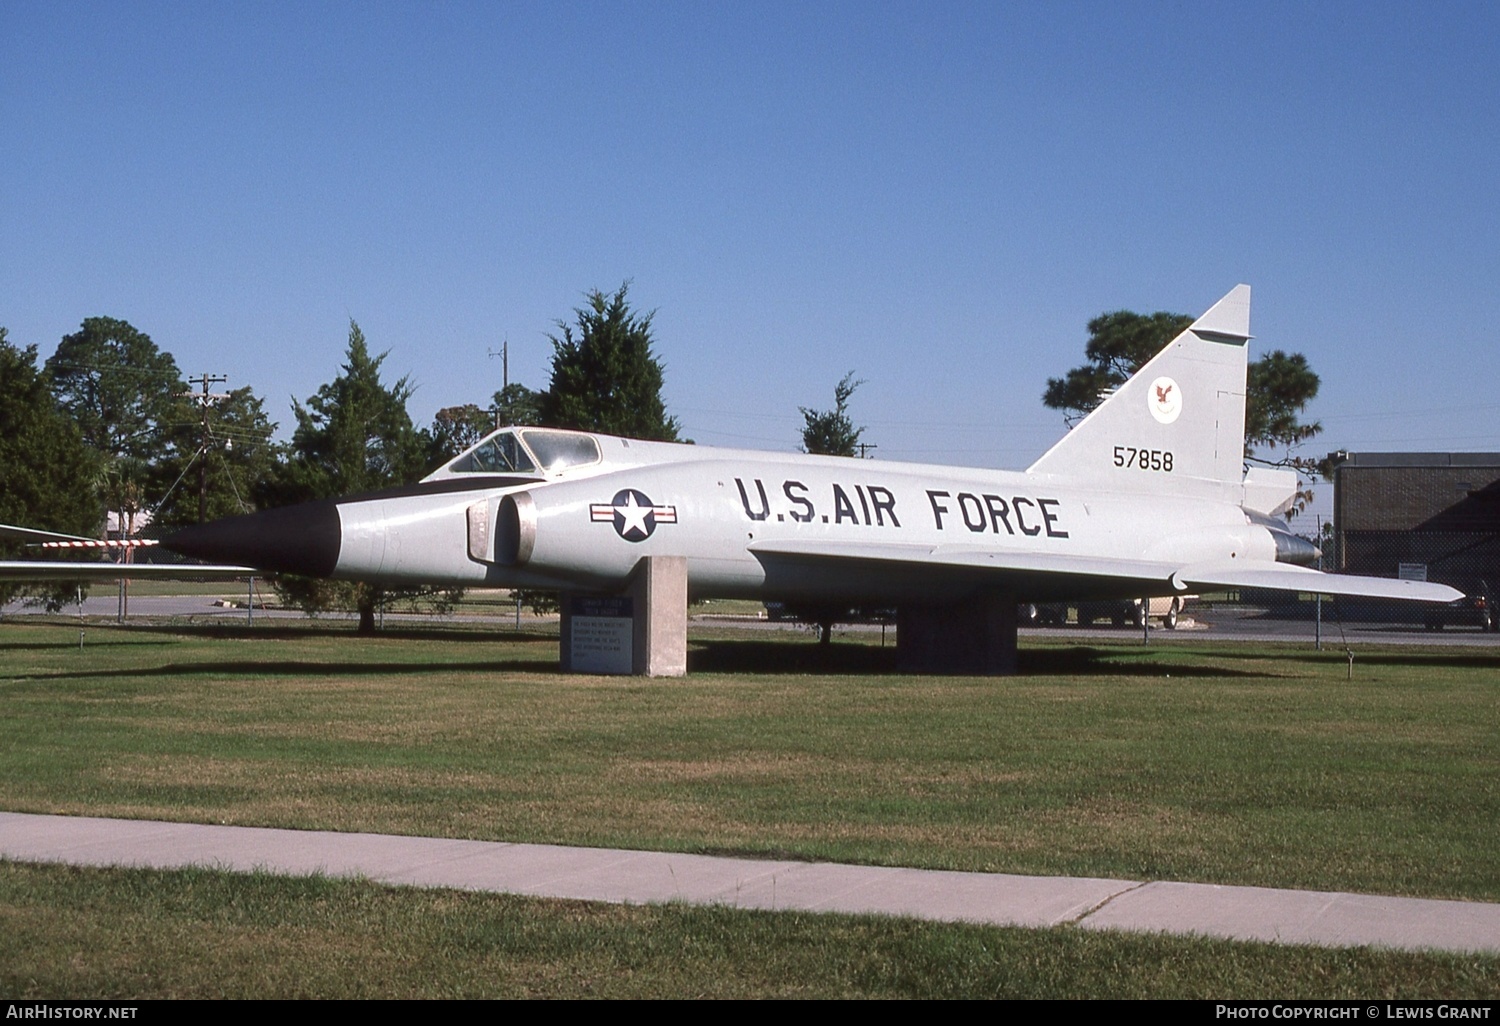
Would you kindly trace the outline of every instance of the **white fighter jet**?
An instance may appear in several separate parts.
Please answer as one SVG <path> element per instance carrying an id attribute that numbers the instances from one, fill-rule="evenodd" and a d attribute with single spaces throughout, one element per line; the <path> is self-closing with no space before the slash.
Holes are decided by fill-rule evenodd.
<path id="1" fill-rule="evenodd" d="M 898 606 L 901 638 L 915 666 L 1004 668 L 1013 660 L 1016 602 L 1093 598 L 1143 598 L 1226 588 L 1264 588 L 1330 595 L 1446 602 L 1461 596 L 1451 588 L 1425 582 L 1325 574 L 1310 568 L 1318 550 L 1277 517 L 1292 500 L 1297 478 L 1288 471 L 1243 468 L 1249 289 L 1241 284 L 1213 306 L 1023 473 L 716 448 L 531 427 L 501 429 L 415 485 L 259 513 L 186 529 L 163 543 L 181 554 L 275 571 L 384 583 L 539 588 L 586 594 L 620 593 L 647 556 L 682 557 L 691 597 L 744 597 L 806 603 Z"/>

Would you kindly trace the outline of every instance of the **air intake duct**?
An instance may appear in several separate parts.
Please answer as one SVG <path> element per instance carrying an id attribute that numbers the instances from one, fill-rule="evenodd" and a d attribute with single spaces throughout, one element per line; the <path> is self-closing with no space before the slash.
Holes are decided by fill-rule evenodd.
<path id="1" fill-rule="evenodd" d="M 495 557 L 497 563 L 506 566 L 518 567 L 526 564 L 530 559 L 535 546 L 537 517 L 535 503 L 529 493 L 523 491 L 507 494 L 500 501 L 496 524 Z"/>

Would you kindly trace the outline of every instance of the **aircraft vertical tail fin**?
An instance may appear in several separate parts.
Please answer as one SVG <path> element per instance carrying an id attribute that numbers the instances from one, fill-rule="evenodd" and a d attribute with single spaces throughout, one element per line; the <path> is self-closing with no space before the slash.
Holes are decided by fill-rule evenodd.
<path id="1" fill-rule="evenodd" d="M 1232 290 L 1133 375 L 1030 467 L 1028 472 L 1063 475 L 1116 488 L 1166 494 L 1203 491 L 1206 483 L 1223 486 L 1225 492 L 1240 488 L 1242 483 L 1250 287 L 1242 284 Z"/>

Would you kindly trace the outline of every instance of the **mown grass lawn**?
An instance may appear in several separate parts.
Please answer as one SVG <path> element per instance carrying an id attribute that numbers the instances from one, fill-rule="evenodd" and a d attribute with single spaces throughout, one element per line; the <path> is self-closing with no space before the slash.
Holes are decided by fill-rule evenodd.
<path id="1" fill-rule="evenodd" d="M 1094 932 L 1070 928 L 1035 930 L 927 923 L 891 918 L 761 912 L 673 905 L 621 906 L 379 886 L 368 882 L 230 874 L 201 870 L 159 872 L 0 864 L 0 991 L 12 1000 L 50 997 L 177 998 L 775 997 L 812 998 L 1342 998 L 1355 1000 L 1500 997 L 1500 958 L 1300 947 Z"/>
<path id="2" fill-rule="evenodd" d="M 555 637 L 443 629 L 359 639 L 342 627 L 275 626 L 199 629 L 91 626 L 80 650 L 76 627 L 12 621 L 0 627 L 0 706 L 7 738 L 0 752 L 0 807 L 14 810 L 764 855 L 940 868 L 1161 879 L 1500 900 L 1500 656 L 1459 649 L 1360 654 L 1352 682 L 1342 655 L 1267 646 L 1042 647 L 1023 651 L 1023 675 L 1006 679 L 909 677 L 890 668 L 890 650 L 851 642 L 825 654 L 799 636 L 758 640 L 712 631 L 697 639 L 686 681 L 564 676 L 556 672 Z"/>
<path id="3" fill-rule="evenodd" d="M 1022 651 L 1022 676 L 1006 679 L 905 677 L 873 636 L 821 651 L 804 637 L 697 631 L 686 681 L 575 677 L 556 672 L 556 635 L 428 629 L 359 640 L 344 625 L 85 626 L 29 620 L 0 623 L 0 809 L 763 855 L 977 870 L 1153 878 L 1499 900 L 1500 657 L 1466 650 L 1361 652 L 1350 682 L 1344 658 L 1289 647 L 1036 643 Z M 1059 930 L 1012 930 L 871 918 L 665 907 L 634 908 L 208 872 L 93 870 L 0 863 L 0 990 L 12 997 L 870 996 L 875 997 L 1500 997 L 1500 958 L 1274 946 Z"/>

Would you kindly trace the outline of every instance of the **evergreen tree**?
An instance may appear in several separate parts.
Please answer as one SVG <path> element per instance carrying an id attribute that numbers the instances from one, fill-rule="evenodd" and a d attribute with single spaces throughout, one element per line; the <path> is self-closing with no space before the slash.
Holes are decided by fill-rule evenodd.
<path id="1" fill-rule="evenodd" d="M 537 425 L 541 423 L 541 415 L 540 406 L 543 395 L 517 382 L 511 382 L 495 393 L 493 397 L 495 412 L 495 425 L 501 427 L 509 425 L 524 426 Z"/>
<path id="2" fill-rule="evenodd" d="M 1043 398 L 1044 405 L 1063 411 L 1070 425 L 1085 416 L 1196 319 L 1191 316 L 1161 312 L 1143 315 L 1128 311 L 1114 311 L 1091 320 L 1087 326 L 1089 337 L 1085 349 L 1086 363 L 1067 372 L 1064 377 L 1049 379 Z M 1322 432 L 1319 422 L 1301 422 L 1300 415 L 1317 394 L 1321 382 L 1302 355 L 1275 350 L 1250 363 L 1247 376 L 1246 455 L 1253 458 L 1255 446 L 1290 449 Z"/>
<path id="3" fill-rule="evenodd" d="M 1190 316 L 1160 312 L 1145 316 L 1131 311 L 1115 311 L 1093 319 L 1088 325 L 1089 338 L 1085 349 L 1086 363 L 1048 381 L 1043 397 L 1044 406 L 1062 410 L 1070 427 L 1093 409 L 1196 319 Z M 1290 468 L 1312 478 L 1320 473 L 1317 461 L 1296 454 L 1295 448 L 1323 431 L 1318 421 L 1302 422 L 1301 414 L 1318 393 L 1320 381 L 1303 355 L 1274 350 L 1249 364 L 1247 372 L 1245 459 Z M 1304 508 L 1313 496 L 1311 490 L 1298 490 L 1290 516 Z M 1277 459 L 1263 459 L 1256 452 L 1267 448 L 1281 451 Z"/>
<path id="4" fill-rule="evenodd" d="M 554 347 L 551 383 L 540 402 L 540 421 L 547 426 L 582 429 L 635 438 L 678 441 L 677 421 L 666 414 L 662 398 L 663 368 L 652 352 L 651 313 L 636 316 L 627 304 L 628 281 L 611 297 L 597 290 L 587 293 L 587 305 L 575 309 L 577 333 L 565 320 L 556 322 L 562 335 L 549 335 Z"/>
<path id="5" fill-rule="evenodd" d="M 1274 349 L 1250 364 L 1248 369 L 1246 422 L 1245 429 L 1248 456 L 1254 456 L 1254 446 L 1266 446 L 1289 450 L 1322 432 L 1322 425 L 1316 421 L 1304 423 L 1300 418 L 1306 406 L 1317 394 L 1321 382 L 1302 354 L 1291 354 Z"/>
<path id="6" fill-rule="evenodd" d="M 0 523 L 87 536 L 97 533 L 104 510 L 87 484 L 94 476 L 95 461 L 76 426 L 57 405 L 44 374 L 37 367 L 37 347 L 18 348 L 7 341 L 7 330 L 0 326 Z M 19 597 L 44 602 L 54 611 L 73 596 L 75 586 L 57 583 L 32 585 L 0 581 L 0 603 Z M 20 544 L 0 541 L 0 559 L 37 558 Z"/>
<path id="7" fill-rule="evenodd" d="M 297 423 L 278 496 L 283 502 L 330 498 L 407 483 L 422 476 L 428 449 L 405 409 L 413 390 L 405 376 L 389 387 L 381 381 L 380 368 L 387 354 L 372 357 L 359 326 L 351 319 L 346 360 L 339 377 L 322 387 L 305 404 L 293 402 Z M 358 609 L 361 634 L 375 631 L 375 611 L 385 596 L 381 588 L 369 584 L 311 580 L 283 575 L 277 586 L 285 598 L 311 611 L 352 606 Z"/>
<path id="8" fill-rule="evenodd" d="M 294 401 L 293 410 L 297 423 L 292 439 L 288 477 L 302 500 L 342 496 L 410 482 L 423 474 L 426 449 L 405 408 L 413 390 L 406 376 L 387 387 L 380 378 L 380 368 L 388 353 L 372 357 L 360 327 L 351 319 L 345 364 L 339 377 L 323 386 L 304 404 Z"/>
<path id="9" fill-rule="evenodd" d="M 855 428 L 847 413 L 848 402 L 855 391 L 864 381 L 855 381 L 852 369 L 835 387 L 835 406 L 833 410 L 821 411 L 801 407 L 800 411 L 804 417 L 805 423 L 802 435 L 804 452 L 810 453 L 852 457 L 859 454 L 859 440 L 865 428 Z"/>
<path id="10" fill-rule="evenodd" d="M 1085 347 L 1086 364 L 1069 370 L 1063 378 L 1049 379 L 1043 397 L 1044 406 L 1063 411 L 1070 427 L 1098 406 L 1104 396 L 1124 383 L 1132 374 L 1193 322 L 1194 318 L 1160 311 L 1148 316 L 1122 309 L 1092 319 L 1087 326 L 1089 337 Z"/>

